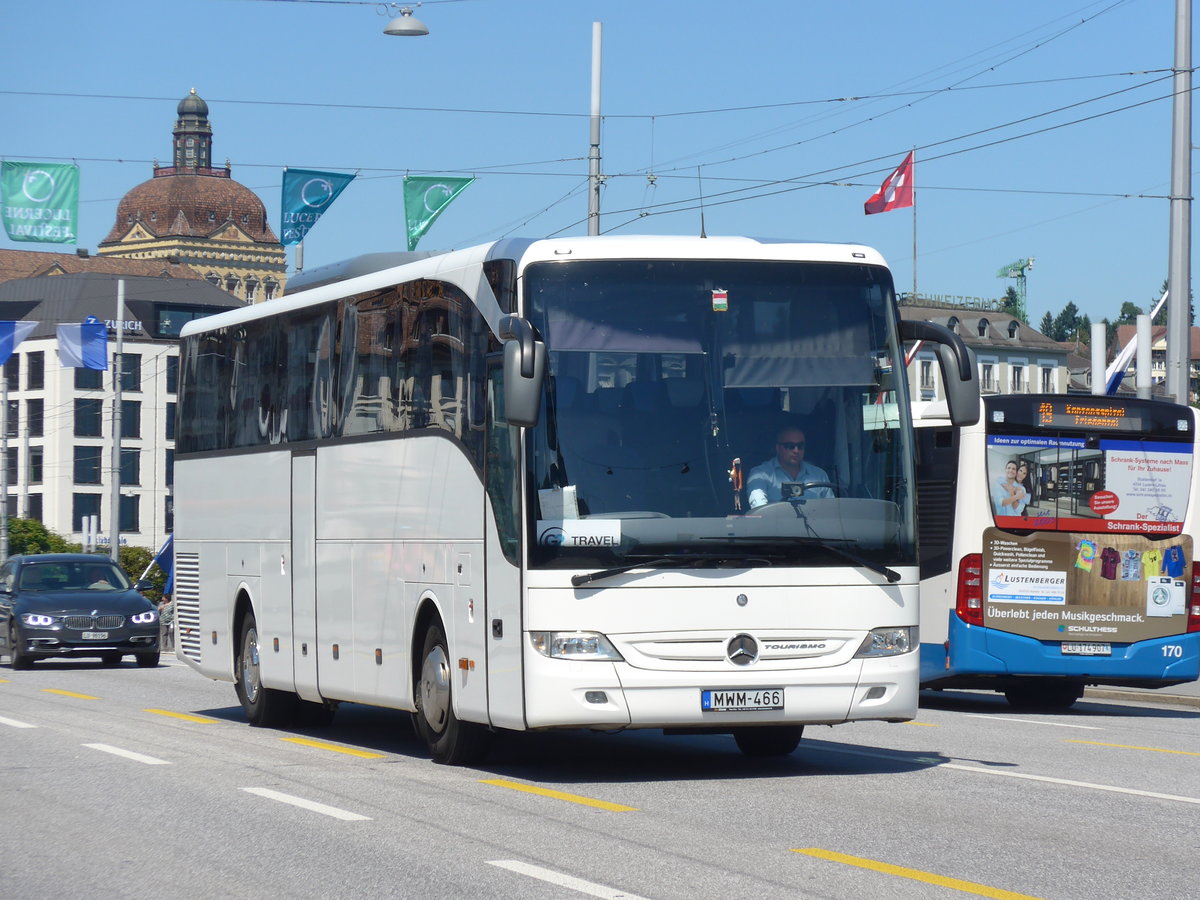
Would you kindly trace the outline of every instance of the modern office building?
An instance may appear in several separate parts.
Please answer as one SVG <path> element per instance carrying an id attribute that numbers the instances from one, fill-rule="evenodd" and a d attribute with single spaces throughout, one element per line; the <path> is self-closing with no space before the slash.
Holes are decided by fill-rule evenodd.
<path id="1" fill-rule="evenodd" d="M 5 364 L 1 388 L 7 398 L 7 422 L 2 434 L 9 515 L 33 518 L 70 540 L 85 543 L 88 517 L 98 517 L 99 545 L 112 546 L 114 468 L 119 469 L 119 543 L 156 549 L 173 529 L 173 466 L 179 331 L 188 320 L 245 305 L 205 280 L 85 273 L 17 279 L 0 284 L 0 320 L 38 323 Z M 58 325 L 80 324 L 91 315 L 108 326 L 109 371 L 62 367 L 59 358 Z M 119 333 L 121 340 L 119 408 L 112 364 Z M 120 455 L 114 453 L 114 407 L 119 411 Z M 124 316 L 118 316 L 118 281 L 124 281 Z"/>

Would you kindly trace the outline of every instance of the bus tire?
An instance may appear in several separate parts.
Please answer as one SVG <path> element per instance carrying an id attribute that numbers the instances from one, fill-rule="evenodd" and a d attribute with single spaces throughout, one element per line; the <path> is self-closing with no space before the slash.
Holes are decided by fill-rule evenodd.
<path id="1" fill-rule="evenodd" d="M 442 624 L 436 619 L 430 623 L 425 635 L 414 697 L 414 723 L 418 736 L 425 742 L 434 762 L 447 765 L 468 765 L 482 760 L 488 749 L 490 734 L 484 726 L 459 720 L 453 712 L 453 676 L 448 653 L 448 644 Z"/>
<path id="2" fill-rule="evenodd" d="M 250 725 L 258 727 L 277 727 L 290 724 L 295 713 L 297 698 L 293 693 L 262 687 L 258 636 L 255 617 L 250 611 L 243 619 L 234 660 L 235 689 Z"/>
<path id="3" fill-rule="evenodd" d="M 757 758 L 789 755 L 796 749 L 802 739 L 803 725 L 786 726 L 741 727 L 733 731 L 735 742 L 744 755 Z"/>
<path id="4" fill-rule="evenodd" d="M 1010 686 L 1004 692 L 1005 697 L 1011 707 L 1015 709 L 1046 712 L 1063 711 L 1070 709 L 1083 693 L 1083 686 L 1072 682 L 1051 681 L 1047 680 L 1027 684 Z"/>

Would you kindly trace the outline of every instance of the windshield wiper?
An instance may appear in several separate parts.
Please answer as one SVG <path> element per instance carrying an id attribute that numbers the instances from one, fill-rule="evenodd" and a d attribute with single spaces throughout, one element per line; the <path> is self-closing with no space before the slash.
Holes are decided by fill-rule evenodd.
<path id="1" fill-rule="evenodd" d="M 801 536 L 786 538 L 768 538 L 749 536 L 730 536 L 702 537 L 701 540 L 727 541 L 735 543 L 748 543 L 781 548 L 796 544 L 817 546 L 832 552 L 857 565 L 883 575 L 891 584 L 901 579 L 900 574 L 891 568 L 868 559 L 849 548 L 840 545 L 833 540 L 814 537 Z"/>
<path id="2" fill-rule="evenodd" d="M 714 564 L 731 561 L 736 558 L 741 561 L 758 560 L 769 563 L 761 554 L 747 555 L 724 553 L 674 553 L 656 557 L 650 557 L 634 562 L 589 573 L 573 575 L 570 582 L 576 587 L 600 579 L 623 573 L 638 568 L 660 568 L 671 565 L 682 568 L 699 566 L 707 563 Z"/>
<path id="3" fill-rule="evenodd" d="M 647 559 L 636 562 L 600 570 L 594 572 L 574 575 L 570 578 L 572 585 L 577 587 L 597 580 L 624 573 L 636 568 L 657 568 L 675 561 L 668 558 Z"/>

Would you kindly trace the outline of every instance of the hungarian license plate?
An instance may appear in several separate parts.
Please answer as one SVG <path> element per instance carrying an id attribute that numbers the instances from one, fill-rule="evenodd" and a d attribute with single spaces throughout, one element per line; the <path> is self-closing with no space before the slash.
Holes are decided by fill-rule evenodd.
<path id="1" fill-rule="evenodd" d="M 84 631 L 81 636 L 85 640 L 107 640 L 109 636 L 109 632 Z"/>
<path id="2" fill-rule="evenodd" d="M 1102 656 L 1110 656 L 1112 652 L 1111 643 L 1062 642 L 1061 649 L 1062 654 L 1067 655 Z"/>
<path id="3" fill-rule="evenodd" d="M 737 689 L 733 690 L 707 689 L 701 691 L 701 711 L 735 711 L 780 710 L 784 709 L 784 691 L 781 687 L 771 689 Z"/>

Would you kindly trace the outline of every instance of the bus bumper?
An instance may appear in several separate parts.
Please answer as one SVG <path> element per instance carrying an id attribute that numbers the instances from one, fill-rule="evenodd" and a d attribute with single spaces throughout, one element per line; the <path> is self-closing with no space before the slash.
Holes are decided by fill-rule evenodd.
<path id="1" fill-rule="evenodd" d="M 1111 655 L 1070 655 L 1062 653 L 1060 641 L 1045 641 L 964 623 L 951 613 L 950 618 L 948 648 L 940 645 L 921 645 L 922 683 L 949 686 L 957 680 L 963 687 L 971 676 L 1054 676 L 1080 679 L 1090 684 L 1114 684 L 1155 687 L 1195 680 L 1200 676 L 1200 633 L 1190 633 L 1126 644 L 1111 643 Z"/>

